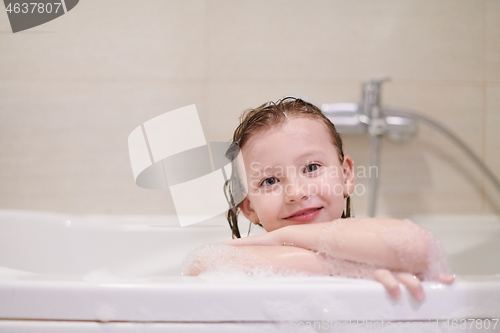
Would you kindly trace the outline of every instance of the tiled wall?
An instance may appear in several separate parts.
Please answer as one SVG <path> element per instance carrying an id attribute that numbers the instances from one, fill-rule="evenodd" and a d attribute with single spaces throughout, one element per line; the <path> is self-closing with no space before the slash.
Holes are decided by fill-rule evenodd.
<path id="1" fill-rule="evenodd" d="M 360 101 L 360 83 L 374 77 L 391 76 L 383 91 L 384 104 L 415 109 L 435 118 L 460 135 L 500 178 L 500 5 L 498 0 L 407 0 L 293 1 L 195 0 L 177 1 L 155 0 L 83 0 L 69 13 L 55 20 L 24 32 L 11 34 L 6 12 L 0 13 L 0 208 L 48 210 L 75 213 L 160 214 L 176 212 L 168 191 L 140 189 L 134 184 L 128 156 L 127 137 L 134 128 L 152 117 L 188 104 L 197 104 L 208 141 L 229 141 L 241 110 L 290 94 L 303 96 L 316 103 Z M 387 215 L 500 213 L 500 197 L 463 153 L 442 135 L 422 125 L 417 138 L 406 144 L 383 142 L 378 213 Z M 358 165 L 368 165 L 369 141 L 364 136 L 345 136 L 347 151 Z M 366 197 L 355 197 L 354 203 L 357 213 L 362 216 L 366 210 Z"/>

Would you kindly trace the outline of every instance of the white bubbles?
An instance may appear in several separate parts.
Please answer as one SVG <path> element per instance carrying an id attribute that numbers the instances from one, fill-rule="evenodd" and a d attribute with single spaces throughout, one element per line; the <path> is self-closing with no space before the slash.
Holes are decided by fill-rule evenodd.
<path id="1" fill-rule="evenodd" d="M 347 278 L 364 279 L 374 279 L 373 274 L 376 268 L 375 266 L 364 263 L 357 262 L 341 259 L 328 255 L 326 255 L 327 260 L 326 261 L 329 275 L 343 277 Z"/>
<path id="2" fill-rule="evenodd" d="M 256 255 L 246 248 L 221 244 L 209 244 L 201 246 L 190 252 L 183 262 L 180 269 L 182 275 L 198 275 L 214 277 L 237 277 L 241 278 L 245 277 L 258 278 L 262 278 L 292 276 L 310 276 L 313 274 L 291 270 L 280 266 L 266 259 Z"/>
<path id="3" fill-rule="evenodd" d="M 234 260 L 234 253 L 237 249 L 230 246 L 219 244 L 209 244 L 201 246 L 190 252 L 184 260 L 180 268 L 181 275 L 198 275 L 204 272 L 215 271 L 218 265 L 231 265 L 227 260 Z"/>
<path id="4" fill-rule="evenodd" d="M 451 268 L 447 259 L 447 256 L 442 245 L 439 240 L 432 235 L 428 230 L 429 240 L 429 246 L 427 254 L 428 254 L 427 258 L 428 268 L 423 277 L 424 280 L 434 281 L 438 281 L 438 274 L 443 273 L 452 274 Z"/>
<path id="5" fill-rule="evenodd" d="M 391 246 L 395 252 L 405 271 L 411 272 L 417 270 L 413 263 L 418 262 L 421 254 L 425 252 L 426 256 L 424 264 L 427 268 L 421 275 L 424 280 L 436 280 L 439 273 L 446 273 L 451 274 L 451 270 L 444 250 L 440 242 L 431 232 L 409 220 L 405 219 L 404 233 L 395 228 L 387 228 L 380 233 L 389 246 Z M 376 224 L 374 227 L 377 228 Z"/>
<path id="6" fill-rule="evenodd" d="M 337 258 L 334 251 L 329 244 L 334 244 L 338 249 L 342 249 L 345 245 L 346 240 L 344 236 L 345 228 L 344 223 L 346 219 L 342 220 L 335 220 L 324 228 L 319 239 L 318 253 L 324 256 L 328 276 L 329 275 L 348 278 L 367 279 L 373 279 L 373 272 L 377 268 L 373 265 Z"/>
<path id="7" fill-rule="evenodd" d="M 207 244 L 199 247 L 189 253 L 180 268 L 182 275 L 220 275 L 224 276 L 231 275 L 245 276 L 252 273 L 259 263 L 259 259 L 247 251 L 238 247 L 221 244 Z"/>

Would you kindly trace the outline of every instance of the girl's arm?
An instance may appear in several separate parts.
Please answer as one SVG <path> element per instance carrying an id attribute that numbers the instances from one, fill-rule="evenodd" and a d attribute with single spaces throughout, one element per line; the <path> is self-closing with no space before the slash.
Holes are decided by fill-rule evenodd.
<path id="1" fill-rule="evenodd" d="M 237 246 L 262 245 L 269 245 L 273 246 L 288 245 L 323 253 L 333 257 L 367 264 L 395 271 L 410 272 L 414 274 L 423 273 L 428 267 L 428 251 L 431 246 L 432 239 L 427 231 L 411 221 L 405 220 L 374 218 L 364 218 L 360 219 L 341 219 L 331 222 L 327 222 L 287 226 L 265 234 L 224 242 L 225 244 Z"/>

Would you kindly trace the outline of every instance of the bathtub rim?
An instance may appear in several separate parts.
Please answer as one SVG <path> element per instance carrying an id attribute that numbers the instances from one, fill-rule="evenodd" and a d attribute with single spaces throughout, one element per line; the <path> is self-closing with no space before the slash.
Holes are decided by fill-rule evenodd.
<path id="1" fill-rule="evenodd" d="M 108 322 L 133 321 L 140 322 L 243 322 L 289 321 L 294 311 L 302 311 L 304 321 L 337 320 L 389 320 L 393 321 L 465 318 L 493 318 L 500 313 L 500 276 L 477 276 L 457 277 L 457 281 L 450 287 L 433 282 L 422 282 L 428 298 L 422 302 L 415 301 L 405 290 L 401 299 L 397 301 L 391 300 L 381 285 L 372 281 L 325 277 L 260 280 L 227 280 L 215 278 L 176 276 L 151 277 L 147 280 L 127 279 L 120 281 L 85 281 L 76 277 L 39 276 L 35 275 L 20 277 L 0 276 L 0 320 L 70 320 Z M 284 313 L 272 313 L 281 306 Z"/>

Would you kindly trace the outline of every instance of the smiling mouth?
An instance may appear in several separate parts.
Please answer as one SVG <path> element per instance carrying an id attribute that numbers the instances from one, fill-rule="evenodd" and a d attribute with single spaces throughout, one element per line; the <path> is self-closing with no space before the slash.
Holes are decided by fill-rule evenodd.
<path id="1" fill-rule="evenodd" d="M 292 218 L 309 214 L 318 210 L 322 209 L 322 207 L 318 207 L 320 208 L 314 208 L 308 209 L 299 213 L 295 214 L 285 218 L 286 219 Z"/>

